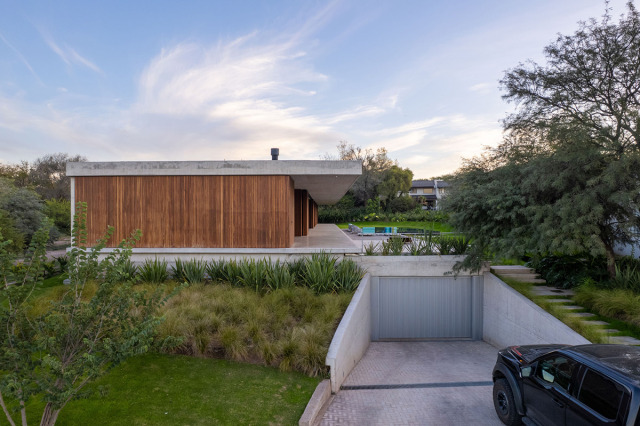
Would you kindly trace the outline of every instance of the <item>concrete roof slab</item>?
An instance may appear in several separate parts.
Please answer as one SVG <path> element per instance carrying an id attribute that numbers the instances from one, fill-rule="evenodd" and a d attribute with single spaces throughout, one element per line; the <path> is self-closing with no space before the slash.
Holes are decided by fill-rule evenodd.
<path id="1" fill-rule="evenodd" d="M 67 162 L 67 176 L 73 177 L 86 176 L 177 176 L 200 175 L 231 175 L 235 176 L 262 175 L 287 175 L 292 177 L 296 189 L 306 189 L 317 204 L 332 204 L 338 201 L 347 191 L 362 173 L 362 161 L 291 160 L 263 161 L 161 161 L 139 162 Z"/>

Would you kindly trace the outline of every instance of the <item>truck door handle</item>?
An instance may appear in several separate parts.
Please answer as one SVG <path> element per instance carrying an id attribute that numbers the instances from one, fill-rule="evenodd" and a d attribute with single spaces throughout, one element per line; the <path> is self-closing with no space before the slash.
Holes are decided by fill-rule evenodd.
<path id="1" fill-rule="evenodd" d="M 557 405 L 562 408 L 563 406 L 564 408 L 564 403 L 558 399 L 557 398 L 553 398 L 553 402 Z"/>

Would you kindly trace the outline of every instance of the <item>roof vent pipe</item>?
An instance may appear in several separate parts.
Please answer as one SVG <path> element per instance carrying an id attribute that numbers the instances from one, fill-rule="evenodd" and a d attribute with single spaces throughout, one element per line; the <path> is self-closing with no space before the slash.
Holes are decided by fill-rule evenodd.
<path id="1" fill-rule="evenodd" d="M 279 154 L 279 148 L 271 148 L 271 152 L 272 160 L 278 160 Z"/>

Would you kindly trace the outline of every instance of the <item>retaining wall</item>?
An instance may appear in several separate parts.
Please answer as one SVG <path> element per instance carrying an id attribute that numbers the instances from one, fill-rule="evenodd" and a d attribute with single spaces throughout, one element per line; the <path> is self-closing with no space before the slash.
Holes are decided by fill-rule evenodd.
<path id="1" fill-rule="evenodd" d="M 502 281 L 490 272 L 484 272 L 483 314 L 483 340 L 499 348 L 515 345 L 561 343 L 571 345 L 585 344 L 592 343 Z"/>
<path id="2" fill-rule="evenodd" d="M 331 391 L 336 394 L 346 378 L 368 349 L 370 341 L 371 323 L 371 305 L 370 286 L 371 275 L 367 273 L 359 285 L 334 335 L 326 357 L 326 363 L 330 368 Z"/>

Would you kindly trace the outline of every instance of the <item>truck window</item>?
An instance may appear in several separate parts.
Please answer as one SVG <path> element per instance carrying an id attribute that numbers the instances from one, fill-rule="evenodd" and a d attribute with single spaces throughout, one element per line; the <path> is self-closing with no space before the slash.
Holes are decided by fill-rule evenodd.
<path id="1" fill-rule="evenodd" d="M 579 392 L 578 399 L 586 405 L 604 417 L 611 419 L 616 419 L 623 397 L 623 390 L 613 381 L 590 369 L 587 369 Z"/>
<path id="2" fill-rule="evenodd" d="M 553 356 L 540 361 L 539 365 L 536 371 L 536 375 L 541 379 L 546 382 L 568 391 L 572 374 L 575 367 L 576 363 L 572 360 L 563 356 Z"/>

